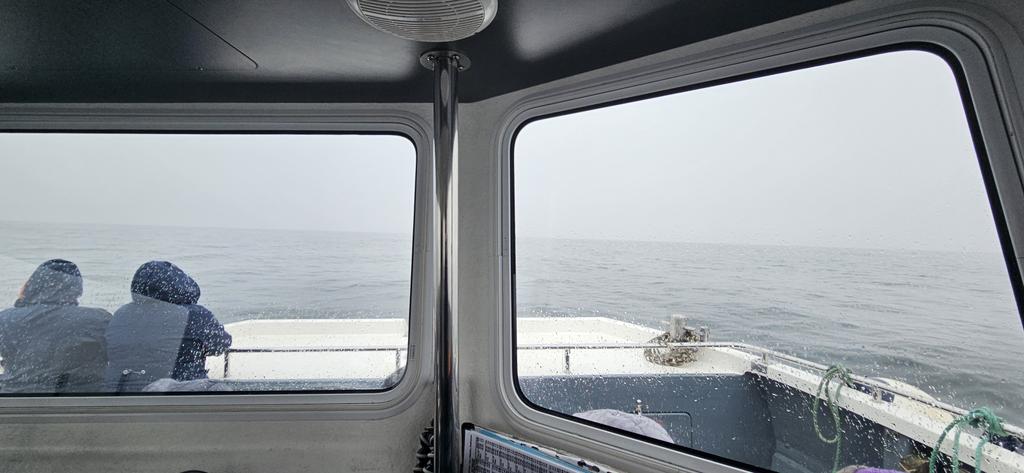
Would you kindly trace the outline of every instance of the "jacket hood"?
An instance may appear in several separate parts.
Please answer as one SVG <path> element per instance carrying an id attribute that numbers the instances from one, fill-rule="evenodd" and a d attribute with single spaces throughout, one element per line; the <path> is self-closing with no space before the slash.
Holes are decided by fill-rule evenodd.
<path id="1" fill-rule="evenodd" d="M 38 304 L 69 305 L 77 305 L 77 299 L 83 294 L 83 284 L 81 274 L 77 266 L 72 262 L 60 259 L 53 259 L 43 263 L 35 270 L 26 283 L 19 298 L 15 303 L 15 307 L 21 307 Z"/>
<path id="2" fill-rule="evenodd" d="M 132 297 L 135 302 L 144 302 L 157 300 L 177 305 L 189 305 L 198 303 L 201 292 L 198 284 L 182 270 L 170 262 L 164 261 L 151 261 L 142 265 L 136 272 L 133 278 L 131 286 Z"/>

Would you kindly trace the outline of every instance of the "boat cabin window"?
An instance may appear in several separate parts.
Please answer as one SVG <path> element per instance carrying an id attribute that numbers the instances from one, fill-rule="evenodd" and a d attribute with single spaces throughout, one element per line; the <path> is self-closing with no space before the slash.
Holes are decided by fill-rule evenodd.
<path id="1" fill-rule="evenodd" d="M 0 133 L 0 173 L 7 178 L 0 188 L 0 325 L 0 393 L 6 395 L 196 393 L 383 390 L 399 382 L 405 366 L 410 305 L 416 153 L 410 139 L 395 135 L 82 133 L 11 133 Z"/>
<path id="2" fill-rule="evenodd" d="M 976 147 L 955 71 L 945 59 L 929 51 L 909 50 L 881 53 L 539 118 L 521 126 L 513 145 L 515 371 L 520 395 L 533 407 L 568 419 L 727 462 L 786 472 L 822 472 L 853 464 L 892 469 L 927 466 L 927 451 L 960 408 L 988 407 L 1009 425 L 1024 425 L 1024 377 L 1019 376 L 1024 335 L 986 183 L 986 164 Z M 829 396 L 842 408 L 832 417 Z"/>

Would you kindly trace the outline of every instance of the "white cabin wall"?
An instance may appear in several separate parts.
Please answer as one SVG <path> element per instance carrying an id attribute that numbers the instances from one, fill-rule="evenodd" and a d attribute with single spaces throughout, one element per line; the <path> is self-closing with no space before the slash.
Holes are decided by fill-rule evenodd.
<path id="1" fill-rule="evenodd" d="M 23 423 L 5 414 L 0 432 L 0 470 L 7 472 L 55 472 L 59 471 L 104 472 L 174 473 L 196 469 L 212 473 L 341 472 L 392 472 L 412 470 L 419 432 L 432 416 L 433 396 L 421 396 L 414 406 L 393 418 L 374 420 L 317 420 L 311 417 L 265 421 L 216 419 L 217 413 L 181 421 L 136 419 L 105 421 L 94 415 L 66 416 L 43 420 L 33 419 Z"/>
<path id="2" fill-rule="evenodd" d="M 812 13 L 542 85 L 490 99 L 461 106 L 459 181 L 459 345 L 461 365 L 462 421 L 502 431 L 549 446 L 569 451 L 627 472 L 679 471 L 680 466 L 693 471 L 728 471 L 733 469 L 552 417 L 540 424 L 525 420 L 511 409 L 507 398 L 516 395 L 500 388 L 502 360 L 499 335 L 502 321 L 502 265 L 510 263 L 502 233 L 502 187 L 503 178 L 502 135 L 513 108 L 529 97 L 579 87 L 582 82 L 599 83 L 625 71 L 673 60 L 704 61 L 735 51 L 738 45 L 749 47 L 795 38 L 807 32 L 906 13 L 925 12 L 958 12 L 984 32 L 980 40 L 990 44 L 997 72 L 1006 80 L 1000 84 L 1013 122 L 1020 126 L 1023 106 L 1017 90 L 1024 90 L 1024 42 L 1024 3 L 1017 0 L 935 1 L 863 0 Z M 474 80 L 470 69 L 461 80 Z M 501 58 L 472 58 L 476 61 L 501 60 Z"/>
<path id="3" fill-rule="evenodd" d="M 70 409 L 54 408 L 29 412 L 0 406 L 0 471 L 44 472 L 74 469 L 85 472 L 131 471 L 174 472 L 197 469 L 213 472 L 380 472 L 411 471 L 418 434 L 434 413 L 433 390 L 426 386 L 399 412 L 387 418 L 370 418 L 350 411 L 321 407 L 268 413 L 239 406 L 181 409 L 142 413 L 138 409 L 112 408 Z M 980 0 L 968 1 L 864 0 L 817 12 L 479 102 L 462 105 L 460 118 L 458 300 L 462 422 L 472 422 L 583 455 L 628 472 L 678 471 L 678 467 L 652 457 L 627 452 L 659 449 L 619 436 L 614 443 L 593 439 L 614 437 L 584 426 L 550 427 L 532 425 L 514 415 L 499 388 L 501 299 L 501 269 L 503 263 L 501 185 L 503 171 L 500 138 L 509 110 L 527 96 L 674 58 L 709 58 L 745 41 L 775 41 L 801 29 L 854 17 L 869 18 L 899 10 L 967 10 L 990 29 L 988 38 L 995 38 L 1009 50 L 997 52 L 997 68 L 1016 80 L 1000 84 L 1013 103 L 1011 119 L 1022 124 L 1019 90 L 1024 89 L 1024 56 L 1020 37 L 1024 35 L 1024 7 L 1020 0 Z M 674 453 L 673 461 L 699 471 L 727 470 Z M 417 104 L 404 107 L 429 120 L 429 104 Z M 472 68 L 463 75 L 463 81 L 474 81 Z M 502 60 L 498 58 L 472 57 L 473 61 Z M 187 111 L 187 103 L 173 106 Z"/>

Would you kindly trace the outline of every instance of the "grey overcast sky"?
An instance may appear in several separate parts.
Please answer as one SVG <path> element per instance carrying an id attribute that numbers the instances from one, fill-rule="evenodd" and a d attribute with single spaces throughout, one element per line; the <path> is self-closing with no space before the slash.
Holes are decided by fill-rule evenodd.
<path id="1" fill-rule="evenodd" d="M 538 121 L 526 126 L 515 143 L 517 233 L 522 236 L 598 239 L 662 240 L 754 244 L 995 251 L 996 236 L 953 75 L 943 60 L 927 52 L 900 52 L 859 59 Z M 405 138 L 377 135 L 114 135 L 0 134 L 0 171 L 6 178 L 0 189 L 0 220 L 389 232 L 409 233 L 413 221 L 414 148 Z"/>
<path id="2" fill-rule="evenodd" d="M 523 128 L 515 145 L 516 235 L 540 237 L 683 241 L 752 244 L 977 251 L 998 251 L 995 228 L 955 80 L 949 65 L 932 53 L 912 51 L 879 55 L 536 121 Z"/>
<path id="3" fill-rule="evenodd" d="M 413 219 L 415 148 L 405 137 L 382 135 L 178 135 L 0 134 L 0 172 L 8 178 L 0 190 L 0 220 L 54 222 L 376 232 L 411 234 Z"/>

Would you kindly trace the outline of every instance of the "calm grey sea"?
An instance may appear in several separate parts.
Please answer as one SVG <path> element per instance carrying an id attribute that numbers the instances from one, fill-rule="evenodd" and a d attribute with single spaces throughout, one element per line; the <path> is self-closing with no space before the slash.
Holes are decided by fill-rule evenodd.
<path id="1" fill-rule="evenodd" d="M 671 313 L 689 315 L 692 325 L 710 326 L 713 340 L 756 344 L 826 364 L 842 363 L 862 375 L 896 378 L 914 384 L 941 399 L 966 408 L 987 405 L 1018 425 L 1024 425 L 1024 334 L 1001 257 L 995 254 L 613 241 L 536 239 L 522 238 L 517 241 L 517 299 L 519 316 L 605 316 L 660 328 Z M 408 314 L 411 242 L 407 235 L 196 228 L 0 223 L 0 301 L 9 304 L 32 269 L 45 259 L 61 257 L 78 263 L 87 281 L 82 304 L 114 310 L 129 299 L 130 277 L 139 264 L 155 258 L 173 261 L 194 276 L 203 288 L 201 302 L 225 322 L 261 318 L 404 317 Z"/>

